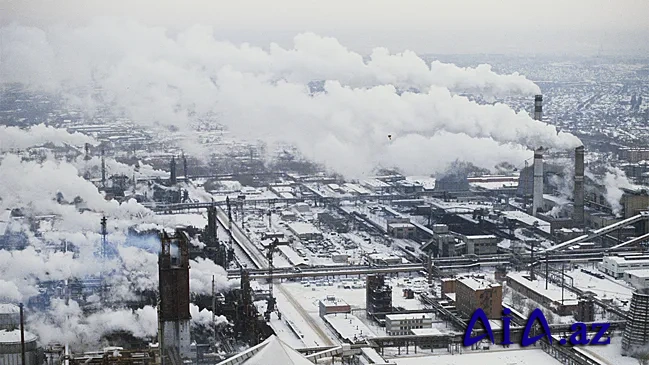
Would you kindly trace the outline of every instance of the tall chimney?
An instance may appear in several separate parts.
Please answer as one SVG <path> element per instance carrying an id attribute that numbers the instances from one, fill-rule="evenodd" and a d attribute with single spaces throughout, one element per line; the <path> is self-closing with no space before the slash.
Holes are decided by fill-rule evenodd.
<path id="1" fill-rule="evenodd" d="M 170 185 L 176 185 L 177 181 L 176 168 L 176 163 L 175 158 L 173 155 L 170 164 Z"/>
<path id="2" fill-rule="evenodd" d="M 585 151 L 584 146 L 580 146 L 575 149 L 575 165 L 574 188 L 574 200 L 573 223 L 579 227 L 583 227 L 584 221 L 584 157 Z"/>
<path id="3" fill-rule="evenodd" d="M 538 209 L 542 207 L 543 203 L 543 153 L 544 151 L 542 147 L 541 147 L 534 151 L 533 176 L 533 194 L 532 215 L 536 216 Z"/>
<path id="4" fill-rule="evenodd" d="M 534 119 L 540 121 L 542 120 L 542 105 L 543 99 L 542 95 L 535 95 L 534 106 Z"/>

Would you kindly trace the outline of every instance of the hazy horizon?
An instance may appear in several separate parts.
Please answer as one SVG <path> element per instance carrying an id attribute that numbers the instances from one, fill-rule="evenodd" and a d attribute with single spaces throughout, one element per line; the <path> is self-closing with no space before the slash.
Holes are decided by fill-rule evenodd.
<path id="1" fill-rule="evenodd" d="M 438 0 L 370 1 L 362 0 L 346 2 L 335 0 L 326 2 L 287 0 L 268 2 L 256 0 L 234 2 L 195 0 L 186 2 L 141 0 L 127 1 L 69 0 L 64 3 L 47 0 L 1 0 L 0 5 L 0 27 L 13 23 L 45 29 L 60 24 L 71 26 L 85 25 L 97 17 L 125 17 L 146 25 L 165 27 L 169 33 L 178 32 L 197 24 L 212 26 L 216 38 L 237 43 L 246 42 L 266 48 L 272 41 L 284 46 L 290 45 L 296 33 L 310 32 L 333 37 L 357 52 L 368 53 L 375 47 L 386 47 L 393 51 L 411 50 L 421 54 L 590 55 L 645 55 L 649 50 L 649 42 L 646 36 L 649 32 L 649 2 L 641 0 L 622 0 L 616 1 L 594 0 L 551 1 L 511 0 L 495 1 L 461 0 L 450 2 Z"/>

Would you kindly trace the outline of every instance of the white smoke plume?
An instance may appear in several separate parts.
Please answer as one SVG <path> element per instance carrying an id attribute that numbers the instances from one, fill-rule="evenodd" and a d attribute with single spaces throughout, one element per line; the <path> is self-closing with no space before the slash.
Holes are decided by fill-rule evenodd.
<path id="1" fill-rule="evenodd" d="M 105 162 L 106 175 L 109 177 L 113 175 L 124 175 L 130 178 L 135 177 L 136 179 L 146 177 L 165 177 L 169 176 L 169 172 L 156 169 L 149 165 L 140 162 L 136 167 L 116 161 L 115 159 L 106 157 L 104 158 Z M 79 171 L 80 176 L 84 176 L 87 174 L 97 177 L 101 176 L 101 157 L 94 156 L 87 160 L 81 155 L 77 160 L 72 163 Z"/>
<path id="2" fill-rule="evenodd" d="M 486 64 L 470 70 L 433 61 L 430 66 L 411 52 L 393 55 L 384 49 L 376 49 L 366 63 L 359 54 L 348 51 L 334 39 L 304 33 L 296 37 L 293 50 L 271 45 L 268 51 L 244 45 L 238 46 L 215 40 L 210 27 L 194 27 L 172 38 L 164 29 L 144 27 L 135 23 L 104 19 L 81 29 L 61 27 L 47 31 L 14 25 L 2 29 L 6 60 L 0 67 L 0 76 L 9 81 L 21 82 L 39 90 L 63 91 L 69 101 L 80 102 L 85 110 L 101 102 L 112 106 L 115 113 L 125 113 L 137 123 L 148 125 L 159 124 L 188 130 L 197 119 L 221 123 L 242 138 L 257 138 L 270 143 L 285 141 L 298 146 L 306 156 L 350 177 L 359 177 L 372 171 L 378 155 L 400 162 L 400 155 L 388 155 L 388 134 L 398 138 L 412 134 L 431 137 L 441 132 L 462 133 L 474 138 L 490 138 L 499 143 L 513 143 L 528 147 L 572 148 L 580 143 L 575 136 L 557 132 L 553 127 L 533 120 L 525 113 L 516 113 L 505 105 L 479 105 L 453 93 L 469 91 L 488 95 L 508 93 L 534 94 L 540 90 L 521 75 L 496 75 Z M 332 80 L 325 84 L 325 92 L 313 95 L 305 83 L 315 80 Z M 410 146 L 411 156 L 429 148 L 425 139 L 419 144 Z M 98 93 L 99 97 L 90 104 L 86 97 Z M 415 88 L 419 93 L 400 92 Z"/>
<path id="3" fill-rule="evenodd" d="M 71 300 L 67 306 L 64 300 L 54 299 L 48 312 L 31 314 L 28 318 L 28 329 L 39 337 L 39 342 L 43 344 L 54 343 L 68 343 L 80 350 L 96 347 L 103 336 L 118 331 L 130 332 L 135 337 L 145 339 L 155 337 L 157 333 L 157 313 L 154 307 L 148 306 L 134 311 L 126 309 L 106 309 L 86 316 L 77 302 Z"/>
<path id="4" fill-rule="evenodd" d="M 235 283 L 227 279 L 227 273 L 223 267 L 217 265 L 211 260 L 199 257 L 195 260 L 190 261 L 191 270 L 190 271 L 190 289 L 192 293 L 206 295 L 212 293 L 212 276 L 215 276 L 215 291 L 220 292 L 227 289 L 231 289 Z"/>
<path id="5" fill-rule="evenodd" d="M 212 320 L 213 312 L 205 308 L 200 311 L 198 306 L 192 303 L 190 306 L 191 322 L 193 325 L 207 327 L 213 326 L 214 324 L 219 325 L 225 324 L 229 323 L 226 317 L 221 315 L 215 316 L 213 324 Z"/>
<path id="6" fill-rule="evenodd" d="M 633 190 L 641 188 L 641 187 L 630 182 L 623 171 L 617 167 L 611 166 L 606 173 L 603 180 L 603 184 L 605 185 L 605 198 L 612 209 L 613 214 L 619 217 L 621 214 L 623 207 L 621 203 L 621 199 L 624 193 L 623 189 L 633 189 Z"/>
<path id="7" fill-rule="evenodd" d="M 92 145 L 97 145 L 98 143 L 95 139 L 86 135 L 79 133 L 70 133 L 64 129 L 56 128 L 41 124 L 25 128 L 0 126 L 0 152 L 12 150 L 20 150 L 43 145 L 49 143 L 51 143 L 56 146 L 70 145 L 75 146 L 82 146 L 88 143 Z"/>

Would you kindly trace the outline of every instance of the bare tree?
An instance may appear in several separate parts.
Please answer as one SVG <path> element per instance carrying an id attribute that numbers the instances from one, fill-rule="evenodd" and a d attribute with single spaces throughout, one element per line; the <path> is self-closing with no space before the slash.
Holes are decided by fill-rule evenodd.
<path id="1" fill-rule="evenodd" d="M 537 308 L 537 306 L 535 302 L 531 300 L 527 300 L 525 306 L 526 311 L 527 309 L 527 313 L 528 315 Z"/>
<path id="2" fill-rule="evenodd" d="M 523 307 L 525 299 L 523 295 L 518 292 L 514 290 L 512 290 L 512 305 L 518 310 L 519 310 Z"/>

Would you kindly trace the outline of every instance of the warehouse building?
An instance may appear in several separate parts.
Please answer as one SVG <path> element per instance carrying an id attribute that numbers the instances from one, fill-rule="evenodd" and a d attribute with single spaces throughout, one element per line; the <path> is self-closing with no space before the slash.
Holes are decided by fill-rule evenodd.
<path id="1" fill-rule="evenodd" d="M 467 317 L 472 316 L 476 309 L 481 308 L 490 319 L 502 317 L 502 285 L 491 283 L 483 279 L 471 277 L 464 278 L 460 278 L 456 281 L 455 288 L 456 307 L 461 314 Z"/>

